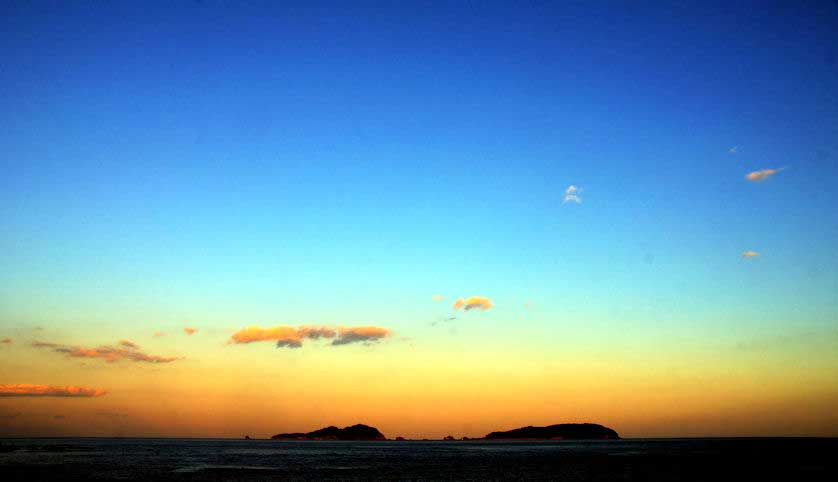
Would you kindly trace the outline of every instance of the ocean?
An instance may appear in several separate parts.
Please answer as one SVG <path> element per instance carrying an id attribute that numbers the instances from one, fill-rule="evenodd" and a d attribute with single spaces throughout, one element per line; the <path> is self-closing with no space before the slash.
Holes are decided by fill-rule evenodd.
<path id="1" fill-rule="evenodd" d="M 456 441 L 357 442 L 200 439 L 76 438 L 0 439 L 0 481 L 77 480 L 205 480 L 209 481 L 294 480 L 468 480 L 654 481 L 777 480 L 838 480 L 838 439 L 637 439 L 602 441 L 527 441 L 517 442 Z"/>

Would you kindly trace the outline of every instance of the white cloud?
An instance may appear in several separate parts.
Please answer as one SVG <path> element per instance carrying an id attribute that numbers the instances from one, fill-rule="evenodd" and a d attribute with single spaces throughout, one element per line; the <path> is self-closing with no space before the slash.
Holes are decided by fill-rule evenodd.
<path id="1" fill-rule="evenodd" d="M 580 196 L 581 188 L 574 185 L 570 185 L 565 189 L 562 204 L 572 202 L 577 204 L 581 204 L 582 200 Z"/>

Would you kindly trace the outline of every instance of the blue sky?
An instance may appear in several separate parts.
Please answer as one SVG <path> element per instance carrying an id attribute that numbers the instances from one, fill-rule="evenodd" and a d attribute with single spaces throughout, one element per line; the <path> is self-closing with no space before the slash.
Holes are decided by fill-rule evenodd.
<path id="1" fill-rule="evenodd" d="M 54 317 L 118 325 L 143 320 L 201 320 L 218 326 L 299 322 L 387 323 L 406 333 L 437 316 L 429 296 L 491 296 L 500 317 L 544 327 L 590 319 L 653 333 L 674 329 L 780 333 L 833 327 L 836 310 L 838 221 L 832 209 L 838 204 L 838 10 L 833 2 L 658 5 L 652 3 L 476 4 L 289 4 L 206 2 L 176 4 L 7 3 L 1 7 L 0 136 L 0 315 L 5 323 L 42 323 Z M 788 167 L 761 184 L 743 180 L 748 171 Z M 583 204 L 561 204 L 565 187 L 581 186 Z M 762 253 L 756 260 L 739 259 L 745 249 Z M 529 299 L 537 316 L 519 311 Z"/>
<path id="2" fill-rule="evenodd" d="M 3 2 L 0 6 L 0 396 L 0 415 L 0 435 L 261 436 L 364 421 L 389 434 L 417 437 L 472 436 L 523 425 L 594 420 L 632 436 L 831 435 L 838 433 L 838 350 L 838 216 L 838 5 L 834 2 L 553 2 L 298 2 Z M 491 309 L 454 311 L 453 301 L 474 296 L 491 299 Z M 45 393 L 95 394 L 82 400 L 30 398 Z M 775 168 L 763 182 L 748 181 L 746 174 Z M 582 202 L 562 202 L 571 185 Z M 104 424 L 98 412 L 126 415 Z"/>

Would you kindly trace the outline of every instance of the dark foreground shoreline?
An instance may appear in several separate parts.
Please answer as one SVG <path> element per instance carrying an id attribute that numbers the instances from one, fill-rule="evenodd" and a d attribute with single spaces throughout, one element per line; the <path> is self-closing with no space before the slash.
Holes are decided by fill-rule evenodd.
<path id="1" fill-rule="evenodd" d="M 787 480 L 838 480 L 838 439 L 638 439 L 603 441 L 479 441 L 445 442 L 438 441 L 374 442 L 166 439 L 63 439 L 0 439 L 0 478 L 5 481 L 78 480 L 206 481 L 305 480 L 509 480 L 622 481 Z"/>

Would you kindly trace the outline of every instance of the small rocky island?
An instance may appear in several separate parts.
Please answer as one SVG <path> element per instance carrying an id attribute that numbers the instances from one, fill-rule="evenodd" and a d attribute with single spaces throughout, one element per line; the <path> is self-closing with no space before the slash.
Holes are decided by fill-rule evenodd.
<path id="1" fill-rule="evenodd" d="M 506 431 L 498 431 L 490 433 L 484 437 L 487 440 L 591 440 L 618 439 L 620 438 L 617 432 L 609 428 L 597 424 L 583 423 L 581 424 L 559 424 L 542 427 L 529 426 Z"/>
<path id="2" fill-rule="evenodd" d="M 326 427 L 321 429 L 306 433 L 284 433 L 275 435 L 271 437 L 274 440 L 351 440 L 355 441 L 372 440 L 386 440 L 385 436 L 376 428 L 361 424 L 340 428 L 333 426 Z"/>

